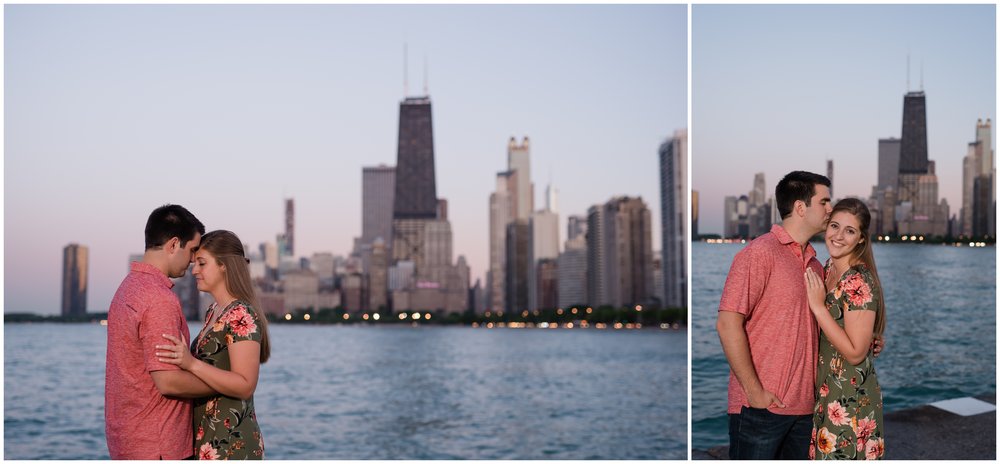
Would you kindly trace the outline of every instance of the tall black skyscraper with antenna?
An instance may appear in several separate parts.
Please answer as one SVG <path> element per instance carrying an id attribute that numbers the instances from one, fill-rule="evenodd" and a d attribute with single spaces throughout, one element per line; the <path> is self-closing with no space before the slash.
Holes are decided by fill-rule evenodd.
<path id="1" fill-rule="evenodd" d="M 926 99 L 923 91 L 907 92 L 904 98 L 903 117 L 901 134 L 899 172 L 901 174 L 926 174 L 928 170 L 928 157 L 926 111 Z"/>
<path id="2" fill-rule="evenodd" d="M 398 142 L 395 191 L 393 211 L 393 219 L 435 219 L 437 215 L 437 205 L 432 123 L 431 104 L 428 96 L 421 97 L 407 97 L 400 104 Z"/>

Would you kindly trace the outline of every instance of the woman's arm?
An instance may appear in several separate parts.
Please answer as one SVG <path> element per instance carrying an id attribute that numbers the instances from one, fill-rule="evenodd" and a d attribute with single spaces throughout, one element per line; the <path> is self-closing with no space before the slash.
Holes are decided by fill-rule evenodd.
<path id="1" fill-rule="evenodd" d="M 863 361 L 872 345 L 874 325 L 876 315 L 874 311 L 857 310 L 853 311 L 844 310 L 844 328 L 840 327 L 831 315 L 825 304 L 825 298 L 826 290 L 822 279 L 810 269 L 806 269 L 805 278 L 810 308 L 814 315 L 820 328 L 837 351 L 841 353 L 847 361 L 854 365 Z"/>
<path id="2" fill-rule="evenodd" d="M 202 361 L 194 358 L 186 347 L 186 341 L 166 334 L 162 336 L 171 341 L 173 345 L 157 345 L 158 349 L 165 350 L 157 353 L 160 361 L 165 363 L 177 365 L 193 374 L 214 390 L 221 394 L 242 399 L 249 399 L 255 391 L 259 372 L 260 342 L 248 340 L 236 342 L 228 345 L 227 349 L 230 360 L 231 370 L 220 369 Z"/>

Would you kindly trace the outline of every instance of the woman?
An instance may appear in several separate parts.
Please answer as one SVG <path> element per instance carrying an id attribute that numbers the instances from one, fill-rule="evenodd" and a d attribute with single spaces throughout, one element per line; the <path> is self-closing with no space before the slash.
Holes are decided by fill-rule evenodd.
<path id="1" fill-rule="evenodd" d="M 825 235 L 826 244 L 830 257 L 825 268 L 826 281 L 808 268 L 805 275 L 810 307 L 821 329 L 817 374 L 818 398 L 814 414 L 810 457 L 814 459 L 882 459 L 884 452 L 882 399 L 870 350 L 874 336 L 883 334 L 885 325 L 884 304 L 869 237 L 870 214 L 864 203 L 856 199 L 845 199 L 838 202 L 832 210 Z"/>
<path id="2" fill-rule="evenodd" d="M 270 352 L 266 318 L 258 313 L 259 305 L 251 281 L 248 266 L 241 241 L 232 232 L 220 230 L 204 234 L 199 250 L 195 253 L 193 272 L 199 290 L 211 294 L 216 302 L 208 309 L 205 325 L 188 350 L 185 340 L 163 335 L 174 344 L 157 346 L 160 361 L 177 365 L 193 374 L 219 394 L 195 400 L 193 419 L 195 435 L 194 452 L 201 459 L 263 459 L 264 447 L 254 408 L 253 395 L 257 383 L 260 364 L 266 362 Z"/>

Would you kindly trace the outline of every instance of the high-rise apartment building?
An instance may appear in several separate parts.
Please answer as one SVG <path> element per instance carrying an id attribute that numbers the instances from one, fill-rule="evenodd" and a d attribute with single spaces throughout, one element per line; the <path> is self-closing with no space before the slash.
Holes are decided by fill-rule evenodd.
<path id="1" fill-rule="evenodd" d="M 72 243 L 63 248 L 63 270 L 61 315 L 66 316 L 86 316 L 88 281 L 88 247 Z"/>
<path id="2" fill-rule="evenodd" d="M 564 250 L 559 256 L 557 265 L 558 285 L 558 305 L 565 308 L 574 305 L 588 304 L 588 286 L 587 238 L 585 232 L 573 236 L 565 242 Z"/>
<path id="3" fill-rule="evenodd" d="M 592 264 L 588 277 L 592 293 L 591 304 L 620 307 L 649 303 L 653 289 L 653 280 L 650 212 L 641 198 L 623 196 L 614 198 L 605 204 L 592 207 L 588 227 L 588 264 Z"/>
<path id="4" fill-rule="evenodd" d="M 661 204 L 662 268 L 664 305 L 671 307 L 685 307 L 687 298 L 686 256 L 687 240 L 687 133 L 686 129 L 676 130 L 673 137 L 662 144 L 659 149 Z M 647 288 L 647 297 L 652 292 L 652 288 Z"/>

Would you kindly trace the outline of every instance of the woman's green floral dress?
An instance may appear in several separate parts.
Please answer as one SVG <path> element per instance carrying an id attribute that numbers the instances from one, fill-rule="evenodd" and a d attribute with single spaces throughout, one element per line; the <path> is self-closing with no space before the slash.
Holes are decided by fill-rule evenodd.
<path id="1" fill-rule="evenodd" d="M 194 403 L 193 421 L 195 434 L 194 454 L 201 460 L 224 459 L 264 459 L 264 445 L 255 414 L 253 398 L 243 400 L 219 394 L 215 396 L 196 399 Z M 193 341 L 192 350 L 194 357 L 220 369 L 231 370 L 228 346 L 236 342 L 248 340 L 260 342 L 262 338 L 257 311 L 244 301 L 236 300 L 228 305 L 211 328 L 207 328 Z M 219 307 L 213 303 L 206 316 L 206 323 L 211 320 L 212 314 Z"/>
<path id="2" fill-rule="evenodd" d="M 823 332 L 820 339 L 817 373 L 817 402 L 814 411 L 810 459 L 882 459 L 884 454 L 882 394 L 878 384 L 871 352 L 858 365 L 852 365 L 835 349 Z M 848 269 L 842 276 L 835 289 L 826 295 L 826 304 L 831 314 L 840 326 L 844 327 L 844 314 L 848 311 L 870 310 L 877 311 L 879 293 L 873 276 L 869 268 L 862 263 Z M 827 264 L 826 272 L 832 272 L 831 264 Z"/>

